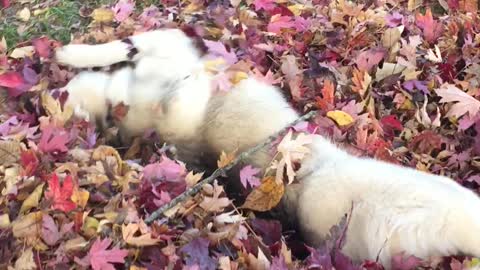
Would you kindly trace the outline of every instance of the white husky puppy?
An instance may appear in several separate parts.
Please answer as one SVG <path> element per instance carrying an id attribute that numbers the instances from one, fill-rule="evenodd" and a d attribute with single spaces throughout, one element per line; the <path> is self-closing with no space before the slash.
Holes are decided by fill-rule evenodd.
<path id="1" fill-rule="evenodd" d="M 297 176 L 298 183 L 288 187 L 281 205 L 297 222 L 306 241 L 313 245 L 319 245 L 324 240 L 331 227 L 353 208 L 343 251 L 357 261 L 379 258 L 382 264 L 390 268 L 392 256 L 402 252 L 422 258 L 462 253 L 480 257 L 480 199 L 472 192 L 450 179 L 379 161 L 351 156 L 324 137 L 315 135 L 310 147 L 311 152 L 303 162 Z M 212 94 L 210 82 L 213 78 L 201 69 L 187 68 L 185 72 L 180 72 L 178 76 L 167 71 L 165 83 L 178 82 L 170 87 L 149 88 L 149 80 L 134 80 L 135 87 L 128 88 L 127 102 L 137 107 L 128 113 L 124 127 L 128 129 L 143 128 L 139 123 L 153 119 L 153 125 L 168 141 L 179 142 L 195 138 L 194 142 L 216 154 L 225 151 L 229 152 L 235 149 L 242 151 L 258 143 L 273 133 L 285 127 L 298 116 L 275 87 L 263 83 L 251 78 L 246 79 L 237 84 L 229 92 Z M 120 58 L 107 55 L 111 52 L 125 53 L 126 48 L 122 43 L 114 42 L 111 50 L 102 49 L 96 52 L 97 46 L 83 47 L 80 51 L 68 46 L 56 57 L 61 62 L 76 66 L 95 66 L 95 61 L 81 63 L 89 55 L 98 55 L 99 51 L 105 54 L 102 64 L 109 64 Z M 168 69 L 182 69 L 183 63 L 176 48 L 170 52 L 170 57 L 158 58 L 143 74 Z M 140 55 L 135 61 L 142 61 L 142 49 L 152 45 L 153 56 L 169 42 L 191 44 L 181 37 L 176 40 L 166 40 L 162 43 L 157 43 L 153 40 L 145 39 L 134 44 L 139 47 Z M 264 169 L 270 162 L 271 157 L 266 150 L 253 155 L 251 162 Z M 84 107 L 90 113 L 97 111 L 99 105 L 93 101 Z M 199 57 L 185 66 L 197 67 L 203 63 Z M 186 54 L 193 55 L 192 48 L 185 45 L 177 48 L 184 48 Z M 167 104 L 166 110 L 159 109 L 158 104 Z M 142 109 L 151 107 L 155 109 L 149 112 Z M 153 85 L 161 85 L 158 81 L 152 80 Z M 98 82 L 84 83 L 89 87 Z"/>
<path id="2" fill-rule="evenodd" d="M 103 72 L 81 72 L 64 87 L 71 97 L 67 99 L 67 104 L 74 107 L 77 116 L 98 119 L 104 124 L 108 115 L 108 104 L 115 105 L 122 102 L 129 107 L 129 111 L 120 124 L 121 134 L 126 137 L 140 134 L 147 129 L 162 126 L 160 135 L 168 137 L 171 133 L 175 134 L 175 138 L 191 137 L 198 127 L 211 94 L 210 87 L 210 79 L 204 70 L 200 60 L 202 52 L 197 48 L 194 40 L 178 29 L 164 29 L 131 36 L 129 39 L 122 41 L 118 40 L 99 45 L 71 44 L 58 49 L 55 56 L 59 63 L 79 68 L 88 67 L 108 66 L 119 62 L 130 61 L 136 64 L 135 68 L 125 67 L 111 74 Z"/>

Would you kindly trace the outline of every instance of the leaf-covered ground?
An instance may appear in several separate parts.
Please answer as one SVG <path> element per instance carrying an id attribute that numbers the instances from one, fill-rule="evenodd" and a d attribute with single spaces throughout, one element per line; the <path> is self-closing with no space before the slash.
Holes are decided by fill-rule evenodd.
<path id="1" fill-rule="evenodd" d="M 282 230 L 279 221 L 255 218 L 255 213 L 235 207 L 222 188 L 222 180 L 205 186 L 200 193 L 167 212 L 167 217 L 148 225 L 144 221 L 151 212 L 174 198 L 204 177 L 187 170 L 185 165 L 167 157 L 163 146 L 141 147 L 137 144 L 116 149 L 105 145 L 107 135 L 97 133 L 93 124 L 71 118 L 71 111 L 62 107 L 64 96 L 60 90 L 77 71 L 58 66 L 51 58 L 53 48 L 69 42 L 100 43 L 159 27 L 191 24 L 206 41 L 211 53 L 223 57 L 238 68 L 282 88 L 294 107 L 303 113 L 316 108 L 321 112 L 313 121 L 318 132 L 332 137 L 356 154 L 372 157 L 451 177 L 471 189 L 478 190 L 480 185 L 480 21 L 477 0 L 421 1 L 368 0 L 357 2 L 314 0 L 190 0 L 136 1 L 131 0 L 109 1 L 24 0 L 18 1 L 0 0 L 0 94 L 0 269 L 205 269 L 362 269 L 382 269 L 374 260 L 355 265 L 335 248 L 341 241 L 344 222 L 332 230 L 331 241 L 318 248 L 305 247 L 296 235 Z M 459 269 L 479 263 L 476 259 L 457 257 L 423 261 L 397 256 L 393 264 L 399 269 L 409 269 L 420 266 Z M 248 191 L 259 185 L 258 170 L 250 166 L 243 169 L 241 178 Z M 224 91 L 239 78 L 220 73 L 217 82 L 220 91 Z M 230 160 L 225 155 L 221 163 Z"/>

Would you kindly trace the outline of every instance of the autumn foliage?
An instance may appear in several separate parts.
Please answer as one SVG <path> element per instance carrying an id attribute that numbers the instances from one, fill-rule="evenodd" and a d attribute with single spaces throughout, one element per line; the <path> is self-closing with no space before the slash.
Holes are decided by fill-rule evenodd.
<path id="1" fill-rule="evenodd" d="M 124 149 L 106 145 L 116 132 L 114 128 L 100 134 L 93 124 L 74 118 L 72 110 L 63 106 L 65 98 L 60 89 L 78 72 L 58 65 L 52 58 L 53 50 L 62 44 L 48 37 L 39 37 L 8 48 L 0 32 L 0 269 L 19 269 L 290 269 L 383 269 L 374 261 L 355 263 L 340 252 L 347 219 L 332 228 L 328 241 L 321 247 L 306 247 L 297 235 L 284 230 L 278 221 L 256 217 L 257 211 L 271 210 L 283 195 L 284 185 L 294 181 L 297 161 L 307 152 L 308 137 L 288 135 L 277 142 L 277 158 L 267 174 L 259 175 L 260 169 L 247 165 L 240 172 L 240 186 L 246 201 L 241 205 L 226 195 L 221 178 L 166 212 L 164 217 L 146 225 L 145 219 L 154 211 L 169 202 L 206 176 L 188 170 L 186 164 L 168 157 L 165 148 L 157 144 L 141 147 L 139 141 Z M 72 33 L 74 43 L 101 43 L 164 26 L 193 25 L 212 55 L 223 58 L 232 68 L 217 73 L 214 87 L 223 92 L 247 75 L 281 87 L 293 106 L 301 112 L 316 109 L 320 112 L 311 122 L 297 125 L 294 130 L 327 135 L 354 154 L 371 157 L 450 177 L 477 192 L 480 185 L 480 21 L 477 0 L 421 1 L 367 1 L 211 0 L 163 1 L 157 6 L 147 6 L 143 1 L 121 0 L 117 4 L 80 11 L 92 22 L 85 33 Z M 480 263 L 476 260 L 460 257 L 428 261 L 397 256 L 392 264 L 398 269 L 412 269 L 419 265 L 457 270 Z M 238 153 L 223 153 L 217 164 L 224 168 Z M 16 8 L 9 0 L 2 0 L 0 8 Z M 125 116 L 127 108 L 114 109 L 117 117 Z M 43 8 L 54 8 L 54 0 Z M 144 137 L 155 142 L 150 133 Z"/>

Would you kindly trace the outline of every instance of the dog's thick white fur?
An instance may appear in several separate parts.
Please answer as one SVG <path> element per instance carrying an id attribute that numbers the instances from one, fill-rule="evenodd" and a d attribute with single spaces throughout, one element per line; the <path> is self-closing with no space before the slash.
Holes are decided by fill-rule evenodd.
<path id="1" fill-rule="evenodd" d="M 314 140 L 310 146 L 311 152 L 303 162 L 297 176 L 299 183 L 289 186 L 281 204 L 291 216 L 297 218 L 299 227 L 307 242 L 313 245 L 320 244 L 332 226 L 338 223 L 344 215 L 349 213 L 353 203 L 353 210 L 346 236 L 345 253 L 358 261 L 367 259 L 374 260 L 378 257 L 381 263 L 389 269 L 392 256 L 402 252 L 422 258 L 462 253 L 480 257 L 480 199 L 472 192 L 461 186 L 451 179 L 371 159 L 360 158 L 349 155 L 327 139 L 314 134 Z M 243 80 L 228 92 L 212 94 L 210 86 L 211 76 L 195 67 L 201 66 L 201 57 L 186 65 L 190 73 L 187 80 L 183 80 L 184 73 L 175 78 L 182 81 L 173 88 L 162 86 L 162 80 L 134 80 L 133 86 L 127 89 L 127 104 L 134 104 L 126 119 L 125 128 L 142 130 L 146 126 L 153 126 L 169 141 L 178 142 L 196 137 L 195 142 L 217 154 L 222 151 L 245 150 L 286 126 L 298 116 L 275 87 L 267 85 L 251 78 Z M 61 62 L 76 66 L 96 66 L 94 61 L 82 63 L 85 56 L 91 54 L 97 47 L 81 47 L 77 50 L 68 46 L 56 56 Z M 180 70 L 183 64 L 177 50 L 183 47 L 186 51 L 179 54 L 190 54 L 188 45 L 179 46 L 170 52 L 172 57 L 153 60 L 145 73 L 165 70 L 169 67 Z M 142 51 L 143 42 L 152 46 L 152 55 L 157 54 L 156 50 L 163 50 L 166 43 L 189 42 L 182 38 L 157 43 L 147 38 L 135 44 Z M 107 85 L 104 74 L 89 75 L 92 82 L 77 80 L 82 82 L 82 89 Z M 271 157 L 265 150 L 253 156 L 251 163 L 264 168 L 269 164 Z M 82 101 L 82 108 L 92 114 L 102 110 L 99 102 L 87 98 Z M 102 64 L 110 64 L 121 57 L 108 56 L 110 51 L 98 46 L 105 55 Z M 168 102 L 167 110 L 144 111 L 159 102 Z M 123 44 L 114 42 L 111 51 L 121 53 Z M 105 96 L 113 97 L 117 93 L 111 92 Z M 126 98 L 120 90 L 121 99 Z M 148 121 L 148 125 L 138 124 Z"/>
<path id="2" fill-rule="evenodd" d="M 67 84 L 65 88 L 71 98 L 67 98 L 67 105 L 74 107 L 77 116 L 96 119 L 105 124 L 108 112 L 108 103 L 115 105 L 121 102 L 129 106 L 129 112 L 120 124 L 121 134 L 127 139 L 132 136 L 138 135 L 147 129 L 161 126 L 160 135 L 165 138 L 191 138 L 198 129 L 198 125 L 202 122 L 207 103 L 211 95 L 210 87 L 211 79 L 209 74 L 205 72 L 200 58 L 200 54 L 191 40 L 180 29 L 167 29 L 138 34 L 129 38 L 136 53 L 130 59 L 129 55 L 132 51 L 132 45 L 119 40 L 99 45 L 71 44 L 58 49 L 55 56 L 59 63 L 79 68 L 105 66 L 124 61 L 133 61 L 136 65 L 135 69 L 125 67 L 113 73 L 83 71 Z"/>
<path id="3" fill-rule="evenodd" d="M 137 63 L 135 70 L 135 76 L 139 78 L 148 78 L 154 76 L 159 76 L 165 79 L 174 78 L 172 79 L 182 78 L 190 74 L 191 70 L 197 66 L 200 54 L 189 37 L 185 35 L 183 31 L 178 29 L 165 29 L 161 30 L 140 33 L 132 36 L 126 41 L 116 40 L 108 43 L 95 45 L 79 44 L 70 44 L 58 49 L 55 54 L 55 58 L 59 63 L 80 68 L 107 66 L 117 63 L 127 61 L 131 61 Z M 170 64 L 160 66 L 155 63 L 168 63 Z"/>
<path id="4" fill-rule="evenodd" d="M 343 250 L 354 259 L 358 260 L 367 258 L 373 260 L 378 256 L 381 262 L 388 268 L 392 256 L 404 251 L 409 255 L 425 258 L 433 256 L 458 254 L 460 252 L 480 257 L 480 200 L 476 195 L 449 178 L 438 176 L 372 159 L 360 158 L 349 155 L 321 136 L 315 136 L 309 156 L 304 160 L 298 174 L 301 184 L 301 188 L 290 192 L 288 204 L 297 205 L 294 209 L 299 218 L 302 231 L 314 245 L 320 243 L 328 229 L 337 222 L 344 214 L 349 212 L 353 202 L 353 210 L 346 236 L 347 240 Z"/>

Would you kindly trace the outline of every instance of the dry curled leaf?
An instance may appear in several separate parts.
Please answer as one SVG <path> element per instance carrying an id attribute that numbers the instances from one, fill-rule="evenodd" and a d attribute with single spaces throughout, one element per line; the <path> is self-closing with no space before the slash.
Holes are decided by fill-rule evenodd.
<path id="1" fill-rule="evenodd" d="M 216 180 L 213 185 L 205 185 L 203 188 L 205 193 L 206 193 L 211 196 L 205 196 L 200 204 L 200 207 L 204 209 L 205 211 L 214 212 L 221 212 L 226 207 L 230 204 L 230 200 L 226 197 L 220 197 L 224 191 L 223 187 L 219 185 L 218 184 Z"/>
<path id="2" fill-rule="evenodd" d="M 22 252 L 22 254 L 17 260 L 15 263 L 15 270 L 30 270 L 37 269 L 37 266 L 34 259 L 34 255 L 31 247 Z"/>
<path id="3" fill-rule="evenodd" d="M 41 230 L 42 222 L 43 215 L 41 211 L 36 211 L 38 212 L 33 212 L 26 215 L 16 220 L 12 223 L 12 227 L 13 235 L 17 238 L 22 238 L 39 236 L 40 230 Z"/>
<path id="4" fill-rule="evenodd" d="M 41 198 L 42 193 L 43 191 L 44 183 L 43 183 L 39 185 L 38 185 L 32 193 L 23 201 L 20 211 L 20 213 L 24 213 L 32 208 L 37 207 Z"/>
<path id="5" fill-rule="evenodd" d="M 21 145 L 19 142 L 13 141 L 0 141 L 0 165 L 5 166 L 7 166 L 14 163 L 18 161 L 20 155 L 21 149 Z"/>
<path id="6" fill-rule="evenodd" d="M 273 166 L 276 170 L 276 180 L 278 184 L 282 183 L 283 173 L 285 169 L 288 177 L 288 183 L 292 183 L 294 179 L 295 174 L 294 167 L 294 162 L 299 162 L 310 150 L 306 145 L 310 144 L 313 139 L 312 135 L 308 135 L 304 133 L 300 133 L 295 139 L 292 139 L 293 134 L 290 130 L 284 137 L 277 147 L 278 152 L 281 154 L 281 159 L 275 164 Z"/>
<path id="7" fill-rule="evenodd" d="M 73 114 L 73 110 L 70 106 L 66 106 L 62 109 L 59 101 L 55 99 L 49 94 L 47 92 L 43 92 L 41 96 L 42 105 L 45 110 L 50 117 L 52 117 L 57 125 L 62 126 L 71 118 Z"/>
<path id="8" fill-rule="evenodd" d="M 149 246 L 156 245 L 159 241 L 159 239 L 156 239 L 152 238 L 152 236 L 150 232 L 145 233 L 141 233 L 139 224 L 131 223 L 126 225 L 122 224 L 122 232 L 123 240 L 128 244 L 141 247 L 142 246 Z"/>
<path id="9" fill-rule="evenodd" d="M 114 157 L 118 166 L 119 172 L 123 171 L 122 170 L 123 161 L 119 154 L 117 150 L 110 146 L 102 145 L 101 145 L 94 150 L 92 154 L 92 159 L 95 161 L 107 161 L 107 157 L 110 156 Z"/>
<path id="10" fill-rule="evenodd" d="M 277 205 L 280 201 L 285 191 L 284 183 L 277 183 L 274 176 L 268 176 L 262 180 L 261 185 L 254 189 L 248 196 L 245 203 L 240 207 L 262 212 L 270 210 Z"/>

